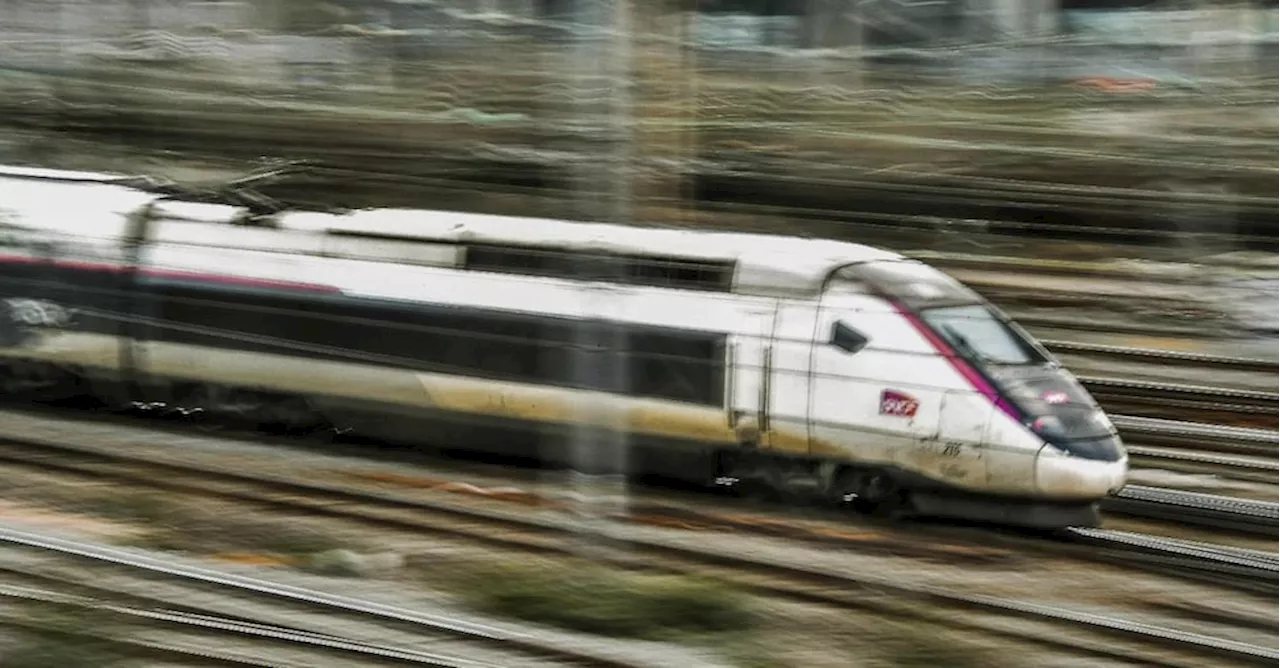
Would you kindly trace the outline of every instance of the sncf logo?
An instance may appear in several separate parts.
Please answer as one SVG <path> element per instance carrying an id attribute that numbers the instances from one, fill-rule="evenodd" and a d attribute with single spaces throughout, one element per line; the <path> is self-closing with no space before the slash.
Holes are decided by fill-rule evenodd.
<path id="1" fill-rule="evenodd" d="M 893 390 L 883 390 L 880 399 L 880 414 L 885 415 L 910 418 L 915 416 L 919 405 L 918 400 L 909 394 Z"/>

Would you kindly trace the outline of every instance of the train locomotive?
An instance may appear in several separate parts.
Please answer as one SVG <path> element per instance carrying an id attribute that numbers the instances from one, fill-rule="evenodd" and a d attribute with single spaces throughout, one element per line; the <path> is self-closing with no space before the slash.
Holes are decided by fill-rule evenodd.
<path id="1" fill-rule="evenodd" d="M 581 457 L 583 434 L 626 433 L 627 470 L 825 498 L 873 509 L 977 519 L 1042 528 L 1096 525 L 1098 502 L 1125 484 L 1128 457 L 1112 423 L 1079 383 L 1037 342 L 986 300 L 940 271 L 895 253 L 841 241 L 414 210 L 368 210 L 339 214 L 293 211 L 255 218 L 236 206 L 181 201 L 129 186 L 114 176 L 4 167 L 0 174 L 0 379 L 8 393 L 92 394 L 112 403 L 167 405 L 302 429 L 334 427 L 386 439 L 525 454 L 556 462 Z"/>

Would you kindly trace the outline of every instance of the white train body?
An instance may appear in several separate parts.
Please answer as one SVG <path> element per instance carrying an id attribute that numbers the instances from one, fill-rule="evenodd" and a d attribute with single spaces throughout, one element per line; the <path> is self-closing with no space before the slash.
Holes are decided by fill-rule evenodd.
<path id="1" fill-rule="evenodd" d="M 1085 507 L 1120 488 L 1128 462 L 1113 427 L 1089 396 L 1041 347 L 977 295 L 926 265 L 871 247 L 832 241 L 407 210 L 280 214 L 268 225 L 233 225 L 234 207 L 166 201 L 122 186 L 14 174 L 0 179 L 0 221 L 9 237 L 0 254 L 2 296 L 11 300 L 13 334 L 0 347 L 6 359 L 70 369 L 96 383 L 155 388 L 218 388 L 303 398 L 315 410 L 379 435 L 448 434 L 461 438 L 495 427 L 541 434 L 540 453 L 554 451 L 566 432 L 585 424 L 624 428 L 643 457 L 692 472 L 704 464 L 714 475 L 794 480 L 831 493 L 866 495 L 887 476 L 901 489 L 1011 505 Z M 60 324 L 58 309 L 78 313 L 77 325 Z M 625 355 L 608 352 L 610 341 L 622 341 Z M 951 500 L 933 504 L 944 514 Z"/>

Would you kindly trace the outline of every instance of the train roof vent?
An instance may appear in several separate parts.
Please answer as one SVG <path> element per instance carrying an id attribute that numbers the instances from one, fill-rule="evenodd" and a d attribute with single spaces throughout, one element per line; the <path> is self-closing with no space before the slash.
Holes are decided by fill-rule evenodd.
<path id="1" fill-rule="evenodd" d="M 467 244 L 464 266 L 468 270 L 604 281 L 647 286 L 723 292 L 731 292 L 735 262 L 662 256 L 606 253 L 598 251 L 571 251 L 562 249 L 483 244 Z"/>

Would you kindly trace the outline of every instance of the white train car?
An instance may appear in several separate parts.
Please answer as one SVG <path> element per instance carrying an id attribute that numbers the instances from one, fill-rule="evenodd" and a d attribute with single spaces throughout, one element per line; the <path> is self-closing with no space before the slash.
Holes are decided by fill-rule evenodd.
<path id="1" fill-rule="evenodd" d="M 858 500 L 861 504 L 1042 526 L 1082 525 L 1096 521 L 1095 502 L 1123 486 L 1128 460 L 1113 426 L 1087 393 L 1040 345 L 973 291 L 924 264 L 860 244 L 765 235 L 648 228 L 431 211 L 375 210 L 342 215 L 297 212 L 245 225 L 237 208 L 166 200 L 117 185 L 31 174 L 0 175 L 0 286 L 11 312 L 0 346 L 13 388 L 50 387 L 133 401 L 159 401 L 298 425 L 326 422 L 385 438 L 504 450 L 564 460 L 569 431 L 622 425 L 629 437 L 629 469 L 724 482 L 751 482 L 782 491 Z"/>

